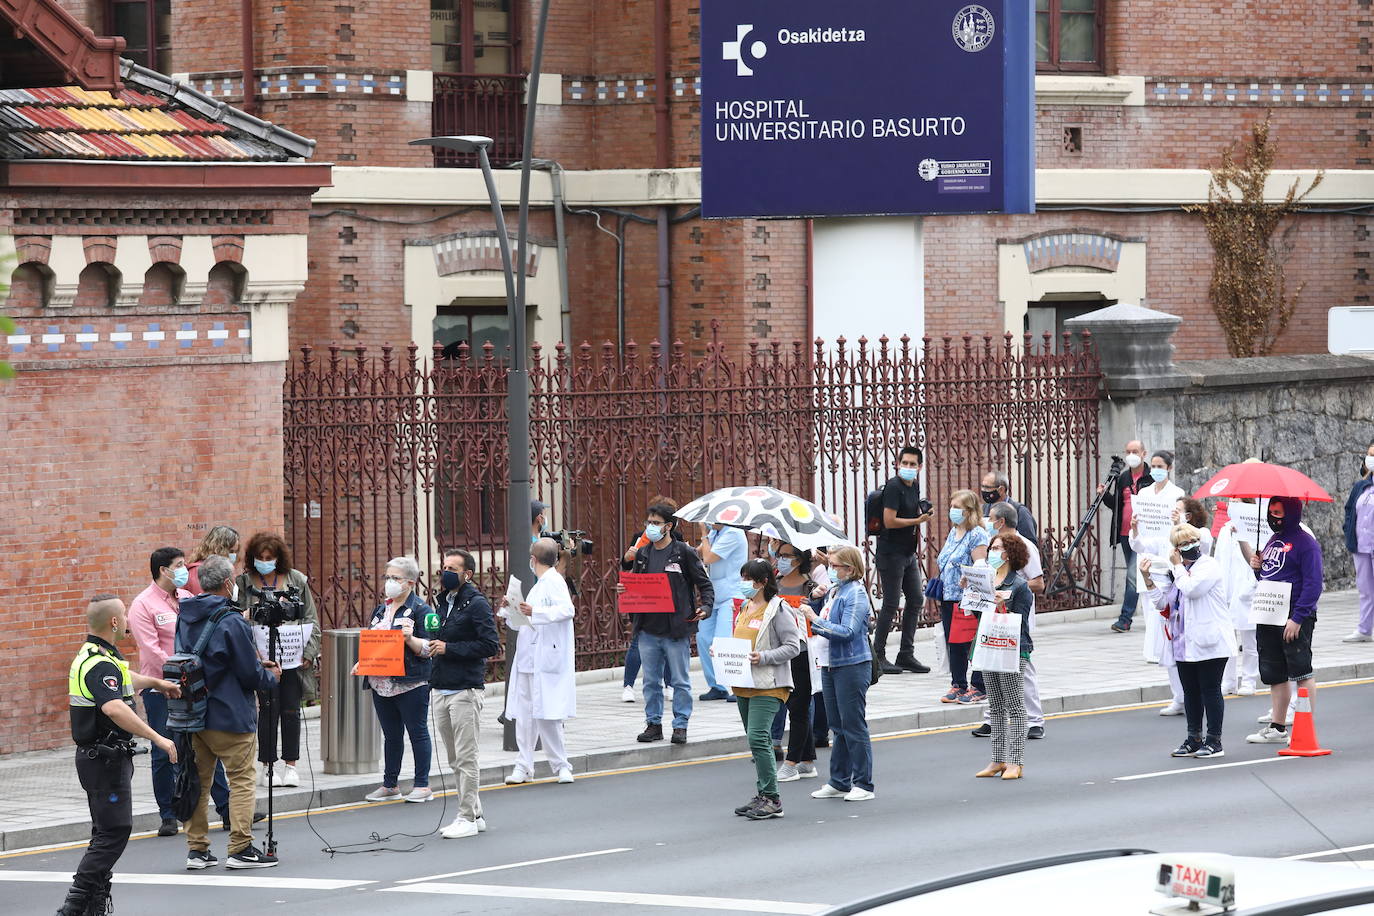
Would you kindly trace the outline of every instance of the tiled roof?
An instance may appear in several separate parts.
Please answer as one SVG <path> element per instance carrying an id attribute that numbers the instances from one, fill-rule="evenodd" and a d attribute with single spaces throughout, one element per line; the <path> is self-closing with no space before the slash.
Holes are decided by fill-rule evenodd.
<path id="1" fill-rule="evenodd" d="M 314 144 L 212 99 L 202 106 L 199 94 L 188 94 L 185 87 L 124 61 L 126 88 L 114 94 L 77 87 L 14 89 L 0 89 L 0 159 L 63 159 L 135 161 L 283 161 L 307 152 Z M 152 91 L 148 83 L 161 88 L 166 83 L 169 93 Z M 143 91 L 132 87 L 141 83 Z"/>

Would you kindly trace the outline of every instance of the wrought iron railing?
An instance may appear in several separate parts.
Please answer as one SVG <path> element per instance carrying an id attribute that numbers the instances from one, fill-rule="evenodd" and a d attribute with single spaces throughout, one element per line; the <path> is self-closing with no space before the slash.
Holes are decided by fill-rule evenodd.
<path id="1" fill-rule="evenodd" d="M 494 167 L 502 167 L 521 159 L 523 146 L 524 97 L 526 78 L 520 75 L 487 75 L 435 73 L 432 123 L 434 136 L 465 135 L 490 136 L 495 141 L 488 154 Z M 476 154 L 464 154 L 436 147 L 434 151 L 435 165 L 441 167 L 477 167 Z"/>

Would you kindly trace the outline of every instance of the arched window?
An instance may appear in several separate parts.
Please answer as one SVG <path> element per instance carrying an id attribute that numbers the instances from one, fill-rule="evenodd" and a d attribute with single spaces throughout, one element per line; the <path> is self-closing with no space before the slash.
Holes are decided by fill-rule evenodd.
<path id="1" fill-rule="evenodd" d="M 143 288 L 138 302 L 139 306 L 162 307 L 175 305 L 179 302 L 184 285 L 185 273 L 178 265 L 167 262 L 159 262 L 152 265 L 145 274 Z"/>
<path id="2" fill-rule="evenodd" d="M 120 273 L 113 265 L 106 262 L 93 262 L 84 268 L 78 278 L 78 286 L 73 305 L 78 308 L 95 308 L 112 306 L 118 295 L 121 279 Z"/>
<path id="3" fill-rule="evenodd" d="M 202 304 L 207 307 L 222 308 L 241 302 L 246 279 L 246 271 L 240 264 L 229 261 L 220 261 L 210 270 L 206 289 Z"/>
<path id="4" fill-rule="evenodd" d="M 54 286 L 54 274 L 47 265 L 39 262 L 27 262 L 18 266 L 12 273 L 8 298 L 6 304 L 9 309 L 39 309 L 47 307 L 51 299 Z"/>

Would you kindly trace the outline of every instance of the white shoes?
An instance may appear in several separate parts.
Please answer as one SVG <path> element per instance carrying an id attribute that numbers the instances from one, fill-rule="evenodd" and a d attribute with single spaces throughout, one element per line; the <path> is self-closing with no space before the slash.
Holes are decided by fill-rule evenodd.
<path id="1" fill-rule="evenodd" d="M 481 832 L 478 824 L 473 821 L 469 821 L 459 817 L 441 830 L 441 836 L 448 839 L 456 839 L 476 836 Z"/>
<path id="2" fill-rule="evenodd" d="M 283 764 L 281 772 L 281 780 L 280 785 L 288 787 L 296 787 L 300 786 L 300 779 L 295 765 Z"/>
<path id="3" fill-rule="evenodd" d="M 569 767 L 564 767 L 559 769 L 557 775 L 557 782 L 561 784 L 570 784 L 574 782 L 574 775 Z"/>
<path id="4" fill-rule="evenodd" d="M 404 801 L 411 803 L 422 803 L 431 801 L 434 795 L 431 789 L 427 787 L 416 787 L 408 794 L 404 796 Z"/>
<path id="5" fill-rule="evenodd" d="M 479 833 L 482 832 L 486 832 L 487 828 L 487 824 L 483 816 L 478 816 L 475 822 Z"/>
<path id="6" fill-rule="evenodd" d="M 811 793 L 811 797 L 818 799 L 846 798 L 848 793 L 834 788 L 827 783 L 818 790 Z"/>
<path id="7" fill-rule="evenodd" d="M 1272 712 L 1266 712 L 1258 716 L 1256 720 L 1258 724 L 1267 725 L 1273 723 Z M 1279 722 L 1278 724 L 1286 725 L 1290 724 L 1291 718 L 1291 714 L 1289 717 L 1289 721 Z"/>
<path id="8" fill-rule="evenodd" d="M 403 797 L 398 787 L 390 787 L 380 786 L 372 792 L 367 794 L 363 799 L 368 802 L 379 802 L 397 800 Z"/>
<path id="9" fill-rule="evenodd" d="M 622 702 L 628 703 L 632 703 L 636 702 L 636 698 L 634 688 L 633 686 L 625 686 L 622 691 L 621 698 Z"/>
<path id="10" fill-rule="evenodd" d="M 1374 641 L 1374 635 L 1362 633 L 1357 630 L 1342 639 L 1342 643 L 1362 643 Z"/>
<path id="11" fill-rule="evenodd" d="M 1288 745 L 1290 738 L 1290 732 L 1278 730 L 1272 726 L 1266 726 L 1257 733 L 1246 736 L 1246 742 L 1254 744 L 1271 744 Z"/>
<path id="12" fill-rule="evenodd" d="M 1257 694 L 1256 686 L 1252 683 L 1242 683 L 1236 692 L 1241 696 L 1251 696 Z"/>
<path id="13" fill-rule="evenodd" d="M 875 798 L 875 793 L 871 791 L 865 790 L 855 785 L 844 797 L 845 802 L 855 802 L 871 800 Z"/>
<path id="14" fill-rule="evenodd" d="M 517 767 L 512 772 L 503 782 L 508 785 L 517 785 L 529 782 L 530 776 L 521 769 Z"/>
<path id="15" fill-rule="evenodd" d="M 1184 714 L 1184 707 L 1180 704 L 1171 703 L 1159 711 L 1158 715 L 1163 716 L 1180 716 Z"/>

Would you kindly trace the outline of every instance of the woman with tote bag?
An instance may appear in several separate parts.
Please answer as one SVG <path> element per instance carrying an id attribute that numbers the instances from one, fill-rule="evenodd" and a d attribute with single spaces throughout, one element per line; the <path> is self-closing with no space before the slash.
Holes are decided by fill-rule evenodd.
<path id="1" fill-rule="evenodd" d="M 987 562 L 994 570 L 993 589 L 999 600 L 995 615 L 1010 613 L 1019 616 L 1019 634 L 1016 671 L 983 670 L 983 679 L 987 687 L 992 745 L 992 761 L 975 777 L 990 778 L 999 776 L 1004 780 L 1022 779 L 1027 727 L 1023 679 L 1026 662 L 1033 647 L 1029 627 L 1033 599 L 1027 582 L 1021 574 L 1030 557 L 1023 540 L 1015 533 L 1005 532 L 994 537 L 988 547 Z"/>

